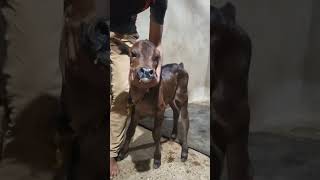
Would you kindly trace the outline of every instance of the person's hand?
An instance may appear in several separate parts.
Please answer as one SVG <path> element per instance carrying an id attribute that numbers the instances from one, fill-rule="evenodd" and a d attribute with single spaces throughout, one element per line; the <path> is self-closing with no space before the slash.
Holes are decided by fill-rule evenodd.
<path id="1" fill-rule="evenodd" d="M 159 52 L 160 56 L 158 66 L 156 70 L 157 77 L 156 78 L 156 82 L 158 83 L 160 82 L 161 74 L 161 68 L 163 60 L 163 49 L 161 44 L 163 28 L 163 25 L 156 22 L 155 22 L 153 18 L 150 18 L 150 24 L 149 35 L 149 39 L 156 47 L 156 48 Z"/>

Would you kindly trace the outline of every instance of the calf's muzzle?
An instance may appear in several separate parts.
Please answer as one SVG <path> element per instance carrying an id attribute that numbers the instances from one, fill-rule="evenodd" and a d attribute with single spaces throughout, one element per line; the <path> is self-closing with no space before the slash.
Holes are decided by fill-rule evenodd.
<path id="1" fill-rule="evenodd" d="M 151 81 L 151 80 L 155 78 L 154 72 L 156 72 L 153 69 L 145 67 L 141 67 L 137 72 L 137 77 L 138 77 L 140 82 L 147 83 Z"/>

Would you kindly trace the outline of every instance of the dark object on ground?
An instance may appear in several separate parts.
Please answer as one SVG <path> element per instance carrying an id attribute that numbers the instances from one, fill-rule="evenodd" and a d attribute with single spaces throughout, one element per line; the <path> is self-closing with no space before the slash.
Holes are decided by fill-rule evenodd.
<path id="1" fill-rule="evenodd" d="M 228 176 L 230 180 L 248 180 L 253 178 L 249 171 L 250 161 L 248 151 L 248 138 L 249 132 L 250 112 L 248 102 L 248 77 L 251 55 L 251 41 L 246 32 L 241 29 L 236 23 L 235 18 L 236 13 L 235 8 L 232 4 L 228 3 L 219 9 L 215 7 L 211 6 L 211 27 L 210 32 L 211 38 L 210 42 L 211 60 L 211 104 L 211 120 L 212 138 L 213 142 L 211 147 L 215 152 L 213 155 L 214 161 L 219 162 L 214 165 L 215 171 L 213 175 L 215 179 L 219 179 L 222 171 L 224 157 L 226 156 L 228 168 Z"/>
<path id="2" fill-rule="evenodd" d="M 151 42 L 146 40 L 135 42 L 131 49 L 130 54 L 131 71 L 129 76 L 130 86 L 130 97 L 133 105 L 130 125 L 129 125 L 125 142 L 119 154 L 119 159 L 123 159 L 127 155 L 129 148 L 129 143 L 135 132 L 136 126 L 141 119 L 147 116 L 154 117 L 154 125 L 153 136 L 155 143 L 154 164 L 154 168 L 159 168 L 161 164 L 161 154 L 160 147 L 161 129 L 164 119 L 165 106 L 169 104 L 173 110 L 174 125 L 171 137 L 173 139 L 177 138 L 178 124 L 179 117 L 182 125 L 180 130 L 182 135 L 181 141 L 182 145 L 181 160 L 186 162 L 188 155 L 188 149 L 187 138 L 189 126 L 188 105 L 188 98 L 187 87 L 189 78 L 188 74 L 184 69 L 183 64 L 169 64 L 162 66 L 162 70 L 160 83 L 155 86 L 148 88 L 145 87 L 157 78 L 156 70 L 160 60 L 159 52 Z"/>

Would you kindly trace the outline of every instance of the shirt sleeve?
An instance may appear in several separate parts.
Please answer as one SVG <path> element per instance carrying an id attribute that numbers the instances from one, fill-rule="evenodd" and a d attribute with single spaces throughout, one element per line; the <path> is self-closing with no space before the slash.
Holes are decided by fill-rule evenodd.
<path id="1" fill-rule="evenodd" d="M 161 25 L 163 25 L 164 21 L 165 14 L 167 9 L 168 0 L 153 0 L 155 1 L 150 7 L 151 18 L 156 22 Z"/>

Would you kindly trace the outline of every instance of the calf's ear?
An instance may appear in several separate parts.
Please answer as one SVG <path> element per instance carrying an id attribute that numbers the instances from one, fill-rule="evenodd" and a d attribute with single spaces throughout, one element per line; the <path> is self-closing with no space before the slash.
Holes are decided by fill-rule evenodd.
<path id="1" fill-rule="evenodd" d="M 134 65 L 131 63 L 133 63 L 133 59 L 135 55 L 133 54 L 132 49 L 134 48 L 130 47 L 128 48 L 128 52 L 130 64 L 130 66 Z"/>
<path id="2" fill-rule="evenodd" d="M 160 60 L 161 56 L 160 55 L 160 51 L 156 48 L 154 49 L 153 58 L 153 64 L 155 67 L 156 69 L 158 67 Z"/>
<path id="3" fill-rule="evenodd" d="M 132 55 L 132 47 L 129 47 L 128 50 L 128 54 L 130 58 L 131 61 Z"/>
<path id="4" fill-rule="evenodd" d="M 160 58 L 160 51 L 156 48 L 154 48 L 154 55 L 153 56 L 154 60 L 159 60 Z"/>

